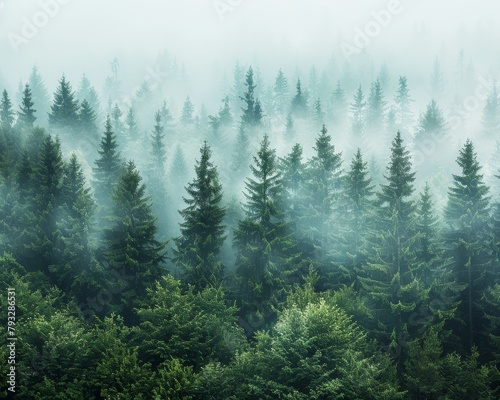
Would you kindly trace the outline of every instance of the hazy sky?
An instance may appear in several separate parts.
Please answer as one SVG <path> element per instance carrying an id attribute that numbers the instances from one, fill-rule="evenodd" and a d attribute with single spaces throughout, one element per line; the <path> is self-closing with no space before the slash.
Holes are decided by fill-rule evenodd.
<path id="1" fill-rule="evenodd" d="M 306 59 L 328 58 L 331 53 L 338 52 L 340 43 L 352 44 L 359 29 L 363 31 L 377 18 L 373 15 L 392 9 L 390 20 L 371 40 L 366 49 L 369 53 L 386 52 L 399 55 L 405 48 L 405 34 L 426 25 L 424 30 L 433 35 L 428 45 L 437 48 L 449 37 L 460 31 L 469 38 L 484 35 L 485 47 L 495 43 L 497 29 L 492 19 L 500 10 L 500 2 L 492 0 L 467 1 L 397 0 L 373 1 L 323 0 L 155 0 L 148 1 L 45 0 L 0 0 L 0 70 L 10 86 L 15 89 L 20 78 L 26 79 L 33 64 L 38 64 L 50 87 L 55 86 L 55 81 L 64 72 L 73 80 L 78 80 L 84 70 L 99 89 L 109 70 L 109 61 L 116 55 L 124 65 L 133 65 L 144 70 L 160 49 L 166 48 L 188 67 L 188 71 L 194 75 L 202 71 L 210 73 L 214 68 L 231 66 L 237 58 L 245 62 L 272 61 L 273 67 Z"/>

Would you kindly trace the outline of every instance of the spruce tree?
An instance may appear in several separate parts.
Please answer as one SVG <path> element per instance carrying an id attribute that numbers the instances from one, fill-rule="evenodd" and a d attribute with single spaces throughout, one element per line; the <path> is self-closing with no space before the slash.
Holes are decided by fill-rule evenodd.
<path id="1" fill-rule="evenodd" d="M 0 102 L 0 122 L 3 129 L 7 130 L 13 126 L 14 118 L 14 113 L 12 103 L 9 97 L 8 92 L 4 89 L 2 93 L 2 98 Z"/>
<path id="2" fill-rule="evenodd" d="M 299 118 L 304 118 L 307 114 L 308 108 L 307 103 L 307 99 L 305 95 L 302 90 L 300 79 L 298 79 L 296 86 L 296 93 L 291 102 L 291 111 L 293 115 Z"/>
<path id="3" fill-rule="evenodd" d="M 500 99 L 497 86 L 498 85 L 494 84 L 486 100 L 486 103 L 483 110 L 482 121 L 482 129 L 485 136 L 492 138 L 498 136 L 500 129 L 500 119 L 499 115 L 500 109 Z"/>
<path id="4" fill-rule="evenodd" d="M 183 198 L 187 206 L 179 212 L 184 219 L 180 225 L 181 231 L 181 236 L 175 239 L 176 245 L 175 260 L 183 269 L 187 283 L 194 286 L 196 291 L 200 291 L 209 286 L 218 286 L 222 282 L 223 274 L 223 266 L 219 258 L 219 251 L 225 239 L 223 222 L 225 215 L 225 209 L 221 206 L 222 194 L 222 186 L 219 180 L 217 169 L 211 162 L 211 150 L 206 141 L 200 150 L 201 156 L 195 167 L 195 177 L 186 188 L 189 197 Z"/>
<path id="5" fill-rule="evenodd" d="M 357 90 L 356 94 L 354 96 L 353 102 L 350 107 L 351 115 L 351 131 L 354 136 L 360 137 L 364 135 L 366 123 L 366 114 L 365 110 L 366 108 L 366 104 L 364 94 L 361 85 L 360 85 Z"/>
<path id="6" fill-rule="evenodd" d="M 306 167 L 303 161 L 303 150 L 300 144 L 296 142 L 291 151 L 287 156 L 280 160 L 280 164 L 279 168 L 282 175 L 283 187 L 285 191 L 286 217 L 293 223 L 291 224 L 296 224 L 298 216 L 300 215 L 299 211 L 302 207 L 301 201 L 304 194 L 304 187 L 306 176 Z"/>
<path id="7" fill-rule="evenodd" d="M 270 147 L 269 137 L 265 135 L 253 164 L 251 168 L 253 177 L 247 179 L 245 197 L 247 202 L 244 204 L 245 218 L 238 222 L 238 226 L 234 233 L 234 244 L 238 251 L 236 264 L 237 268 L 237 275 L 240 286 L 239 296 L 244 302 L 243 307 L 248 310 L 249 304 L 256 301 L 264 307 L 271 301 L 281 286 L 285 268 L 291 261 L 293 244 L 285 217 L 283 202 L 283 189 L 275 150 Z"/>
<path id="8" fill-rule="evenodd" d="M 255 90 L 257 86 L 254 82 L 254 75 L 252 67 L 250 67 L 246 75 L 245 83 L 246 89 L 245 93 L 241 98 L 244 102 L 244 108 L 242 108 L 243 113 L 241 117 L 241 124 L 246 128 L 252 128 L 260 125 L 262 117 L 262 111 L 259 100 L 255 98 Z"/>
<path id="9" fill-rule="evenodd" d="M 183 187 L 187 179 L 188 173 L 188 169 L 186 161 L 183 150 L 180 144 L 177 144 L 174 153 L 172 161 L 170 168 L 170 175 L 174 182 L 179 186 Z"/>
<path id="10" fill-rule="evenodd" d="M 37 110 L 33 109 L 34 103 L 32 99 L 32 95 L 31 90 L 27 83 L 24 88 L 22 101 L 20 106 L 20 110 L 18 113 L 18 117 L 19 117 L 18 121 L 23 128 L 29 131 L 32 128 L 36 118 L 35 114 Z"/>
<path id="11" fill-rule="evenodd" d="M 28 83 L 32 93 L 32 99 L 35 107 L 38 113 L 38 123 L 43 126 L 47 126 L 47 121 L 48 115 L 50 111 L 50 101 L 49 94 L 42 77 L 39 72 L 37 67 L 33 66 L 29 79 Z"/>
<path id="12" fill-rule="evenodd" d="M 433 98 L 427 106 L 425 113 L 420 116 L 419 126 L 415 136 L 415 141 L 420 144 L 426 140 L 433 140 L 437 137 L 441 136 L 445 134 L 447 130 L 447 125 L 443 113 L 437 103 Z"/>
<path id="13" fill-rule="evenodd" d="M 344 123 L 347 110 L 347 106 L 348 107 L 344 89 L 342 87 L 340 81 L 337 81 L 337 84 L 332 94 L 331 99 L 331 116 L 332 120 L 335 124 L 339 124 Z"/>
<path id="14" fill-rule="evenodd" d="M 122 270 L 125 276 L 134 276 L 125 290 L 120 293 L 124 310 L 123 314 L 127 321 L 133 320 L 132 311 L 133 307 L 139 305 L 146 295 L 146 289 L 154 284 L 164 274 L 161 264 L 165 259 L 164 243 L 159 242 L 156 238 L 157 231 L 156 220 L 151 210 L 151 199 L 145 195 L 146 186 L 141 183 L 142 179 L 133 162 L 129 161 L 124 169 L 117 182 L 112 195 L 113 206 L 110 218 L 110 225 L 106 228 L 104 233 L 105 243 L 104 256 L 111 268 Z"/>
<path id="15" fill-rule="evenodd" d="M 288 80 L 280 68 L 275 79 L 273 90 L 273 107 L 275 112 L 279 115 L 283 116 L 287 109 L 289 102 L 288 95 L 289 89 L 288 84 Z"/>
<path id="16" fill-rule="evenodd" d="M 101 218 L 109 213 L 111 204 L 111 198 L 113 190 L 122 171 L 123 166 L 123 162 L 119 153 L 115 135 L 112 129 L 110 117 L 108 116 L 106 121 L 104 134 L 101 138 L 100 147 L 98 151 L 99 157 L 95 162 L 95 166 L 93 170 L 94 179 L 93 184 L 95 192 L 95 196 L 99 205 L 99 213 Z"/>
<path id="17" fill-rule="evenodd" d="M 321 102 L 319 98 L 315 101 L 314 106 L 314 120 L 317 126 L 320 127 L 324 124 L 325 114 L 322 109 Z"/>
<path id="18" fill-rule="evenodd" d="M 124 125 L 122 121 L 123 114 L 121 110 L 116 102 L 111 112 L 112 123 L 113 131 L 119 142 L 119 143 L 124 144 L 124 135 L 125 129 Z"/>
<path id="19" fill-rule="evenodd" d="M 75 97 L 75 94 L 72 90 L 71 84 L 66 79 L 64 75 L 59 82 L 59 86 L 54 94 L 54 99 L 49 116 L 49 121 L 50 125 L 61 129 L 72 129 L 77 127 L 78 121 L 78 113 L 79 107 L 78 102 Z"/>
<path id="20" fill-rule="evenodd" d="M 81 104 L 79 115 L 79 124 L 86 137 L 90 140 L 95 139 L 98 135 L 97 133 L 98 129 L 96 124 L 97 116 L 94 110 L 88 101 L 84 99 Z"/>
<path id="21" fill-rule="evenodd" d="M 366 122 L 367 128 L 370 132 L 378 134 L 382 131 L 384 124 L 385 114 L 387 102 L 384 100 L 384 96 L 382 88 L 379 80 L 377 79 L 371 86 L 369 95 L 367 103 L 367 109 Z"/>
<path id="22" fill-rule="evenodd" d="M 409 133 L 412 123 L 413 119 L 413 115 L 411 107 L 411 104 L 414 100 L 410 98 L 409 90 L 407 82 L 407 78 L 404 76 L 399 76 L 399 85 L 394 101 L 396 105 L 396 123 L 399 130 L 405 133 Z"/>
<path id="23" fill-rule="evenodd" d="M 185 125 L 193 124 L 194 123 L 194 119 L 193 115 L 194 111 L 194 107 L 189 96 L 187 96 L 183 106 L 183 109 L 181 117 L 181 123 Z"/>
<path id="24" fill-rule="evenodd" d="M 134 111 L 135 110 L 131 107 L 127 113 L 125 123 L 127 127 L 127 131 L 129 138 L 133 140 L 137 138 L 139 129 L 138 126 Z"/>
<path id="25" fill-rule="evenodd" d="M 335 151 L 335 146 L 331 143 L 332 139 L 324 125 L 315 142 L 315 155 L 307 162 L 307 177 L 304 188 L 304 197 L 299 224 L 300 234 L 303 240 L 310 243 L 315 248 L 315 258 L 320 265 L 326 265 L 330 259 L 330 253 L 332 241 L 334 234 L 331 223 L 342 186 L 342 154 Z"/>
<path id="26" fill-rule="evenodd" d="M 229 104 L 229 96 L 227 96 L 222 100 L 224 105 L 219 110 L 218 116 L 220 124 L 223 127 L 230 127 L 233 122 L 233 118 L 230 105 Z"/>
<path id="27" fill-rule="evenodd" d="M 378 339 L 387 344 L 397 359 L 398 373 L 402 373 L 405 357 L 403 345 L 408 334 L 413 334 L 417 327 L 410 323 L 410 316 L 417 310 L 425 309 L 429 290 L 419 281 L 420 274 L 416 257 L 417 236 L 415 226 L 415 216 L 416 206 L 411 197 L 414 191 L 415 174 L 412 170 L 410 155 L 403 144 L 400 131 L 392 143 L 390 163 L 387 168 L 386 183 L 382 185 L 376 201 L 377 208 L 376 229 L 377 233 L 370 238 L 368 261 L 359 271 L 358 278 L 362 288 L 361 292 L 368 300 L 377 324 L 371 331 Z"/>
<path id="28" fill-rule="evenodd" d="M 461 175 L 453 175 L 453 183 L 448 192 L 448 200 L 445 210 L 445 217 L 448 227 L 446 238 L 450 254 L 453 258 L 453 271 L 456 282 L 465 286 L 459 297 L 461 301 L 456 317 L 462 322 L 453 327 L 459 336 L 465 349 L 469 350 L 472 346 L 482 344 L 485 339 L 482 334 L 485 324 L 482 307 L 482 296 L 487 284 L 493 281 L 495 276 L 491 267 L 491 256 L 484 244 L 488 242 L 489 232 L 489 199 L 488 194 L 489 188 L 483 183 L 483 176 L 480 172 L 482 168 L 479 163 L 471 141 L 467 140 L 457 159 L 457 163 L 461 169 Z"/>

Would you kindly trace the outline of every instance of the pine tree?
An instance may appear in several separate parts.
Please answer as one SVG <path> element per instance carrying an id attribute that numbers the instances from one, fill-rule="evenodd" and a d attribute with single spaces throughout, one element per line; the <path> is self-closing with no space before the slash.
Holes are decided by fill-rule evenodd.
<path id="1" fill-rule="evenodd" d="M 185 125 L 192 124 L 194 123 L 193 112 L 194 114 L 194 107 L 191 101 L 189 96 L 188 95 L 184 103 L 183 108 L 181 119 L 181 123 Z"/>
<path id="2" fill-rule="evenodd" d="M 123 122 L 122 121 L 123 114 L 121 110 L 118 105 L 118 104 L 115 103 L 111 113 L 113 131 L 119 142 L 119 143 L 123 143 L 124 141 L 124 131 L 125 131 Z"/>
<path id="3" fill-rule="evenodd" d="M 283 188 L 275 150 L 270 147 L 269 137 L 265 135 L 253 164 L 250 168 L 254 176 L 246 180 L 246 190 L 245 218 L 238 222 L 238 226 L 234 233 L 234 244 L 238 251 L 237 262 L 237 274 L 240 285 L 240 297 L 243 301 L 245 307 L 255 301 L 264 306 L 269 302 L 282 283 L 283 271 L 290 262 L 292 242 L 285 216 L 283 202 Z"/>
<path id="4" fill-rule="evenodd" d="M 196 291 L 200 291 L 208 286 L 217 287 L 222 282 L 223 274 L 223 266 L 218 256 L 221 247 L 225 239 L 223 222 L 225 215 L 225 209 L 221 206 L 222 194 L 222 186 L 219 180 L 217 169 L 211 162 L 211 150 L 206 141 L 200 150 L 201 156 L 200 160 L 196 162 L 195 171 L 196 176 L 186 189 L 189 197 L 184 199 L 187 207 L 179 212 L 184 221 L 180 224 L 181 236 L 175 239 L 177 248 L 174 252 L 176 262 L 182 266 L 188 284 L 193 285 Z"/>
<path id="5" fill-rule="evenodd" d="M 317 126 L 320 127 L 324 124 L 325 114 L 322 109 L 321 102 L 319 98 L 315 101 L 314 106 L 314 119 Z"/>
<path id="6" fill-rule="evenodd" d="M 54 94 L 54 99 L 49 116 L 49 122 L 52 126 L 63 129 L 71 129 L 76 127 L 78 123 L 78 114 L 79 106 L 74 93 L 70 84 L 63 74 L 63 76 L 59 82 L 59 86 Z"/>
<path id="7" fill-rule="evenodd" d="M 296 86 L 296 93 L 291 102 L 291 111 L 293 115 L 299 118 L 304 118 L 307 114 L 308 109 L 307 104 L 307 100 L 305 95 L 302 91 L 300 79 L 298 79 Z"/>
<path id="8" fill-rule="evenodd" d="M 98 129 L 96 124 L 97 116 L 94 110 L 88 101 L 84 99 L 81 104 L 79 115 L 79 123 L 80 127 L 87 137 L 89 139 L 95 139 L 98 135 L 97 133 Z"/>
<path id="9" fill-rule="evenodd" d="M 19 117 L 18 121 L 23 128 L 29 131 L 32 128 L 36 118 L 35 114 L 37 110 L 33 109 L 34 103 L 32 99 L 32 95 L 31 90 L 27 83 L 24 88 L 22 101 L 20 106 L 20 110 L 18 113 L 18 117 Z"/>
<path id="10" fill-rule="evenodd" d="M 354 100 L 350 107 L 351 115 L 351 131 L 353 135 L 360 137 L 364 135 L 366 120 L 365 112 L 366 104 L 363 91 L 361 85 L 360 85 L 357 90 L 356 94 L 354 96 Z"/>
<path id="11" fill-rule="evenodd" d="M 280 69 L 275 79 L 273 90 L 273 107 L 275 112 L 279 115 L 284 115 L 284 114 L 289 103 L 288 92 L 289 92 L 288 81 L 281 69 Z"/>
<path id="12" fill-rule="evenodd" d="M 122 171 L 123 166 L 123 162 L 119 153 L 115 135 L 112 129 L 110 117 L 108 115 L 105 126 L 105 131 L 101 139 L 100 146 L 100 150 L 98 150 L 99 158 L 95 161 L 93 186 L 95 191 L 95 196 L 98 202 L 100 216 L 102 217 L 108 213 L 111 206 L 111 197 L 115 186 Z"/>
<path id="13" fill-rule="evenodd" d="M 146 186 L 140 183 L 142 179 L 133 162 L 129 161 L 118 180 L 112 196 L 113 205 L 110 220 L 110 226 L 106 228 L 104 234 L 106 247 L 104 253 L 105 259 L 112 268 L 123 270 L 125 275 L 135 277 L 129 283 L 128 288 L 121 292 L 121 301 L 124 306 L 123 314 L 126 320 L 133 321 L 132 311 L 133 307 L 137 306 L 146 295 L 146 289 L 154 284 L 164 273 L 161 264 L 165 259 L 164 243 L 160 243 L 156 238 L 157 231 L 156 218 L 152 215 L 150 198 L 145 196 Z"/>
<path id="14" fill-rule="evenodd" d="M 409 90 L 406 77 L 400 75 L 399 80 L 399 85 L 394 101 L 396 105 L 396 121 L 398 129 L 404 133 L 408 133 L 411 128 L 412 123 L 413 119 L 413 115 L 411 107 L 411 103 L 414 101 L 409 94 Z"/>
<path id="15" fill-rule="evenodd" d="M 2 127 L 7 130 L 13 126 L 14 118 L 14 113 L 12 103 L 9 97 L 8 92 L 4 89 L 2 93 L 2 98 L 0 102 L 0 122 Z"/>
<path id="16" fill-rule="evenodd" d="M 491 267 L 491 257 L 483 244 L 488 241 L 489 234 L 489 199 L 488 194 L 489 188 L 484 184 L 480 166 L 472 142 L 468 139 L 456 160 L 461 169 L 461 175 L 453 175 L 453 183 L 448 192 L 448 200 L 445 210 L 445 217 L 449 228 L 446 234 L 446 238 L 453 261 L 453 270 L 456 282 L 466 287 L 460 294 L 461 301 L 457 315 L 462 324 L 458 324 L 455 328 L 466 350 L 473 346 L 482 344 L 484 338 L 481 334 L 485 326 L 481 298 L 488 282 L 492 282 L 494 276 Z"/>
<path id="17" fill-rule="evenodd" d="M 300 144 L 296 143 L 293 147 L 291 151 L 287 156 L 280 160 L 280 164 L 279 168 L 282 175 L 283 186 L 285 193 L 286 215 L 289 221 L 295 224 L 299 215 L 299 211 L 302 207 L 301 201 L 303 194 L 303 187 L 306 177 L 306 167 L 302 159 L 303 157 L 303 150 Z"/>
<path id="18" fill-rule="evenodd" d="M 133 140 L 137 138 L 139 129 L 138 130 L 138 126 L 133 108 L 131 107 L 128 112 L 126 118 L 125 123 L 127 127 L 127 132 L 129 137 Z"/>
<path id="19" fill-rule="evenodd" d="M 486 103 L 483 110 L 482 121 L 482 129 L 485 136 L 493 138 L 493 137 L 497 137 L 500 130 L 500 119 L 499 115 L 500 109 L 500 99 L 497 86 L 498 85 L 494 84 L 487 98 Z"/>
<path id="20" fill-rule="evenodd" d="M 384 100 L 384 96 L 382 88 L 379 80 L 377 79 L 371 86 L 369 95 L 367 103 L 367 114 L 366 119 L 367 129 L 371 132 L 379 134 L 382 130 L 384 125 L 384 121 L 387 102 Z"/>

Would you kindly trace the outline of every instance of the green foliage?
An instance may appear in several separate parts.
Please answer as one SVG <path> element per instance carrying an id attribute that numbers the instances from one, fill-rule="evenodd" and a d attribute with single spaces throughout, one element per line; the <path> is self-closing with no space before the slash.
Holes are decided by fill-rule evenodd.
<path id="1" fill-rule="evenodd" d="M 36 119 L 35 113 L 38 111 L 33 108 L 34 104 L 32 97 L 32 93 L 30 88 L 28 84 L 26 84 L 24 89 L 23 94 L 22 102 L 20 106 L 20 110 L 18 113 L 19 118 L 18 123 L 25 129 L 29 131 L 32 127 Z"/>
<path id="2" fill-rule="evenodd" d="M 78 121 L 78 113 L 79 107 L 78 102 L 75 97 L 75 94 L 72 90 L 71 84 L 66 79 L 64 75 L 59 82 L 59 86 L 54 94 L 54 99 L 49 116 L 49 122 L 51 126 L 61 129 L 73 129 L 77 127 Z"/>

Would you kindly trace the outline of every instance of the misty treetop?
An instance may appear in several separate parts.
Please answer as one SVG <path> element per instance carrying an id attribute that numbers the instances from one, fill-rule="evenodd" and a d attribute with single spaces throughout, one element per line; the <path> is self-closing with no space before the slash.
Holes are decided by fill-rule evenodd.
<path id="1" fill-rule="evenodd" d="M 452 110 L 474 93 L 474 71 L 459 50 L 457 69 L 452 72 L 440 57 L 430 60 L 426 76 L 430 91 L 422 92 L 415 77 L 396 73 L 390 63 L 358 60 L 343 67 L 333 60 L 325 66 L 313 65 L 305 71 L 286 64 L 272 70 L 238 61 L 229 66 L 221 85 L 210 81 L 212 94 L 203 98 L 190 83 L 188 71 L 169 53 L 161 52 L 154 63 L 169 72 L 160 83 L 144 77 L 132 91 L 119 59 L 113 58 L 102 92 L 85 73 L 76 87 L 63 74 L 50 94 L 40 69 L 36 65 L 14 95 L 2 89 L 0 117 L 0 283 L 17 289 L 19 399 L 75 398 L 200 399 L 498 399 L 500 350 L 500 127 L 497 84 L 491 84 L 475 116 L 458 124 Z M 7 364 L 1 363 L 0 372 L 7 374 Z"/>

